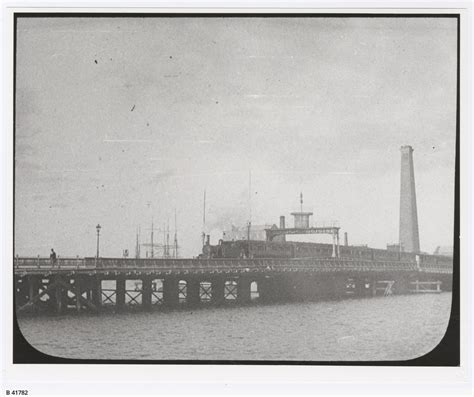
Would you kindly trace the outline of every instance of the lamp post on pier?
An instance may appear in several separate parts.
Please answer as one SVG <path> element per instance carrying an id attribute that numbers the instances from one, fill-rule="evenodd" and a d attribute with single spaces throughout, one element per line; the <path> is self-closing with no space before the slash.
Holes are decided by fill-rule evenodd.
<path id="1" fill-rule="evenodd" d="M 97 233 L 97 250 L 96 257 L 98 260 L 99 256 L 99 243 L 100 233 L 101 227 L 99 223 L 96 227 Z"/>

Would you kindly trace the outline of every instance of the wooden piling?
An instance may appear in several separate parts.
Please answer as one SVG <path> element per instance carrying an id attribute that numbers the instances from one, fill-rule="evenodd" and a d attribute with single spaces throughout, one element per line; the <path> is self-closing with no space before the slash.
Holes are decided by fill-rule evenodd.
<path id="1" fill-rule="evenodd" d="M 79 312 L 81 311 L 82 305 L 80 297 L 82 296 L 82 281 L 80 277 L 76 277 L 74 280 L 74 291 L 75 297 L 76 311 Z"/>
<path id="2" fill-rule="evenodd" d="M 213 304 L 217 305 L 221 305 L 226 302 L 225 301 L 225 280 L 222 278 L 217 278 L 213 280 L 212 281 L 212 295 L 211 299 Z"/>
<path id="3" fill-rule="evenodd" d="M 244 304 L 249 302 L 251 301 L 251 297 L 250 280 L 243 276 L 239 277 L 239 278 L 237 282 L 237 301 Z"/>
<path id="4" fill-rule="evenodd" d="M 187 290 L 186 303 L 190 306 L 198 306 L 200 302 L 200 284 L 199 280 L 195 279 L 188 279 L 187 282 Z"/>
<path id="5" fill-rule="evenodd" d="M 259 279 L 258 283 L 259 295 L 259 299 L 263 302 L 268 303 L 276 301 L 276 293 L 275 295 L 276 289 L 276 285 L 275 280 L 273 277 L 267 276 L 269 277 L 263 277 Z"/>
<path id="6" fill-rule="evenodd" d="M 354 279 L 355 286 L 354 293 L 355 297 L 361 298 L 366 296 L 366 288 L 365 286 L 366 282 L 365 278 L 361 277 L 359 277 Z"/>
<path id="7" fill-rule="evenodd" d="M 54 303 L 54 307 L 56 314 L 61 314 L 64 310 L 64 293 L 63 291 L 64 289 L 59 282 L 62 281 L 60 276 L 58 274 L 54 279 L 55 284 L 53 298 Z"/>
<path id="8" fill-rule="evenodd" d="M 29 287 L 27 277 L 15 277 L 16 299 L 16 304 L 17 306 L 21 306 L 27 303 L 29 299 Z"/>
<path id="9" fill-rule="evenodd" d="M 410 293 L 410 282 L 408 278 L 400 276 L 395 279 L 394 288 L 394 293 L 398 295 L 406 294 Z"/>
<path id="10" fill-rule="evenodd" d="M 123 277 L 118 277 L 116 280 L 116 309 L 120 311 L 124 309 L 125 307 L 126 284 L 126 279 Z"/>
<path id="11" fill-rule="evenodd" d="M 288 276 L 282 275 L 277 275 L 273 280 L 273 284 L 275 288 L 274 297 L 276 302 L 283 302 L 290 301 L 292 296 L 292 289 L 293 287 L 291 281 Z"/>
<path id="12" fill-rule="evenodd" d="M 152 280 L 150 277 L 146 277 L 142 279 L 142 305 L 145 310 L 150 310 L 152 306 Z"/>
<path id="13" fill-rule="evenodd" d="M 440 287 L 442 291 L 447 291 L 451 292 L 452 290 L 453 284 L 452 275 L 444 275 L 441 277 L 440 278 L 442 282 L 441 287 Z"/>
<path id="14" fill-rule="evenodd" d="M 371 278 L 370 283 L 371 294 L 373 297 L 377 296 L 377 279 L 375 278 Z"/>
<path id="15" fill-rule="evenodd" d="M 92 299 L 91 299 L 94 305 L 99 309 L 102 305 L 102 280 L 100 276 L 96 275 L 91 278 L 90 283 L 91 285 Z"/>
<path id="16" fill-rule="evenodd" d="M 295 301 L 303 301 L 308 300 L 311 293 L 310 279 L 307 274 L 301 273 L 303 274 L 297 274 L 292 277 L 292 296 Z"/>
<path id="17" fill-rule="evenodd" d="M 339 276 L 334 275 L 332 278 L 332 285 L 331 292 L 332 298 L 336 299 L 340 299 L 346 297 L 347 295 L 347 276 L 343 275 L 339 275 Z"/>
<path id="18" fill-rule="evenodd" d="M 28 298 L 29 302 L 33 305 L 33 298 L 39 294 L 39 282 L 38 277 L 33 275 L 34 276 L 29 276 L 27 277 L 29 290 L 28 294 Z"/>
<path id="19" fill-rule="evenodd" d="M 174 277 L 165 277 L 163 281 L 163 304 L 167 307 L 174 307 L 178 306 L 179 302 L 179 298 L 178 291 L 179 293 L 178 284 L 179 280 Z"/>

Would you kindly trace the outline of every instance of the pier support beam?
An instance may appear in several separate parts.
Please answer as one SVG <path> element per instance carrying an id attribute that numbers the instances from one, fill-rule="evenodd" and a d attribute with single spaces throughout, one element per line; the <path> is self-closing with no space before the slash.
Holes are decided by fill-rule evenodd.
<path id="1" fill-rule="evenodd" d="M 333 277 L 325 275 L 321 275 L 320 277 L 319 275 L 316 284 L 316 289 L 317 289 L 316 293 L 318 298 L 323 300 L 332 299 L 334 294 L 333 286 L 334 282 Z"/>
<path id="2" fill-rule="evenodd" d="M 27 278 L 25 277 L 15 277 L 15 299 L 17 307 L 21 307 L 22 306 L 28 302 L 28 295 L 29 291 L 28 290 L 29 287 L 27 283 Z"/>
<path id="3" fill-rule="evenodd" d="M 179 304 L 178 285 L 179 280 L 173 277 L 168 277 L 163 280 L 163 304 L 167 307 L 175 307 Z M 187 285 L 187 294 L 189 294 L 189 290 Z"/>
<path id="4" fill-rule="evenodd" d="M 187 292 L 186 303 L 190 306 L 194 307 L 199 305 L 201 299 L 200 298 L 200 284 L 199 280 L 195 279 L 190 279 L 192 280 L 187 280 Z"/>
<path id="5" fill-rule="evenodd" d="M 144 310 L 150 310 L 152 306 L 152 279 L 149 277 L 144 277 L 142 280 L 142 305 Z"/>
<path id="6" fill-rule="evenodd" d="M 27 277 L 19 277 L 15 276 L 15 302 L 17 307 L 20 307 L 24 305 L 28 302 L 29 296 L 29 287 Z"/>
<path id="7" fill-rule="evenodd" d="M 93 304 L 99 309 L 102 305 L 102 279 L 98 276 L 93 276 L 90 281 L 91 285 L 92 299 Z"/>
<path id="8" fill-rule="evenodd" d="M 275 301 L 282 302 L 290 301 L 292 296 L 292 284 L 286 275 L 277 275 L 273 280 L 275 288 L 275 296 L 274 294 Z"/>
<path id="9" fill-rule="evenodd" d="M 345 276 L 333 276 L 332 279 L 332 295 L 331 293 L 332 298 L 337 299 L 341 299 L 347 296 L 347 277 Z"/>
<path id="10" fill-rule="evenodd" d="M 123 310 L 125 307 L 126 284 L 126 279 L 122 277 L 118 277 L 116 280 L 116 309 L 119 311 Z"/>
<path id="11" fill-rule="evenodd" d="M 276 296 L 278 292 L 276 288 L 275 278 L 268 276 L 262 278 L 258 281 L 259 295 L 259 300 L 263 302 L 268 303 L 276 301 Z"/>
<path id="12" fill-rule="evenodd" d="M 251 301 L 251 297 L 250 280 L 245 277 L 240 276 L 237 282 L 237 300 L 238 302 L 243 304 L 247 303 Z"/>
<path id="13" fill-rule="evenodd" d="M 213 304 L 216 305 L 222 305 L 225 301 L 225 280 L 221 278 L 217 278 L 217 279 L 212 280 L 212 295 L 211 299 Z"/>
<path id="14" fill-rule="evenodd" d="M 447 291 L 451 292 L 452 290 L 453 281 L 452 279 L 452 275 L 444 275 L 439 279 L 442 281 L 441 288 L 442 291 Z"/>
<path id="15" fill-rule="evenodd" d="M 65 308 L 66 303 L 64 291 L 64 289 L 60 284 L 61 281 L 62 283 L 62 279 L 59 275 L 55 275 L 54 281 L 56 284 L 54 288 L 53 301 L 54 306 L 54 310 L 56 314 L 62 314 Z"/>
<path id="16" fill-rule="evenodd" d="M 367 291 L 369 290 L 370 292 L 370 289 L 366 289 L 366 284 L 370 283 L 363 277 L 356 277 L 358 278 L 354 278 L 355 287 L 354 292 L 354 296 L 358 298 L 362 298 L 367 296 Z"/>
<path id="17" fill-rule="evenodd" d="M 305 279 L 308 275 L 304 274 L 296 274 L 290 277 L 290 294 L 291 300 L 296 301 L 304 301 L 307 297 L 308 293 L 307 288 L 307 284 Z"/>
<path id="18" fill-rule="evenodd" d="M 377 296 L 377 278 L 371 278 L 370 281 L 370 286 L 371 296 L 373 297 Z"/>
<path id="19" fill-rule="evenodd" d="M 34 299 L 39 293 L 40 280 L 39 280 L 37 276 L 28 276 L 28 299 L 31 305 L 34 305 Z"/>
<path id="20" fill-rule="evenodd" d="M 91 277 L 86 277 L 85 279 L 84 277 L 84 282 L 85 286 L 84 286 L 86 294 L 86 299 L 92 302 L 92 288 Z"/>
<path id="21" fill-rule="evenodd" d="M 321 277 L 318 275 L 313 275 L 309 278 L 311 278 L 311 290 L 310 299 L 313 301 L 320 300 L 321 298 Z"/>
<path id="22" fill-rule="evenodd" d="M 317 298 L 318 286 L 316 277 L 314 277 L 314 275 L 309 274 L 305 274 L 302 278 L 300 284 L 301 289 L 300 298 L 306 301 L 311 301 L 316 299 Z"/>
<path id="23" fill-rule="evenodd" d="M 411 287 L 409 278 L 401 276 L 397 278 L 396 277 L 395 282 L 393 288 L 393 292 L 398 295 L 411 293 L 410 292 Z"/>
<path id="24" fill-rule="evenodd" d="M 319 299 L 326 300 L 336 299 L 342 296 L 342 288 L 345 293 L 345 278 L 337 277 L 333 275 L 329 276 L 330 275 L 322 275 L 318 277 L 316 285 L 317 291 L 317 296 Z M 344 286 L 342 287 L 342 282 L 339 280 L 344 280 Z"/>
<path id="25" fill-rule="evenodd" d="M 80 297 L 82 296 L 82 280 L 80 277 L 76 277 L 74 280 L 74 287 L 75 301 L 76 311 L 79 312 L 81 311 L 82 307 L 81 301 Z"/>

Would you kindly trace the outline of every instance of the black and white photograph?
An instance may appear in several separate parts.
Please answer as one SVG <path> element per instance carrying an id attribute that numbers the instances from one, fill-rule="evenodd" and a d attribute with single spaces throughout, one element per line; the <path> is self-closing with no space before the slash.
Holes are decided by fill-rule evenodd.
<path id="1" fill-rule="evenodd" d="M 184 16 L 172 17 L 19 17 L 16 24 L 15 173 L 15 303 L 20 331 L 31 346 L 46 355 L 74 359 L 345 361 L 410 360 L 431 352 L 443 338 L 450 318 L 453 265 L 457 68 L 457 17 L 409 17 L 405 18 Z"/>
<path id="2" fill-rule="evenodd" d="M 452 12 L 293 12 L 141 12 L 137 9 L 103 12 L 51 11 L 13 13 L 12 32 L 12 246 L 9 252 L 12 288 L 13 364 L 153 364 L 158 372 L 161 365 L 218 365 L 227 368 L 237 365 L 321 367 L 335 365 L 459 367 L 460 209 L 460 14 Z"/>

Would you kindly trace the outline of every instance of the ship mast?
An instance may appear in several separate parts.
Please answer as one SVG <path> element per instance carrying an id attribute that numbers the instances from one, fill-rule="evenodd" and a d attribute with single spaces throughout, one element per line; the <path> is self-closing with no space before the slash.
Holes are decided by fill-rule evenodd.
<path id="1" fill-rule="evenodd" d="M 248 202 L 249 208 L 249 215 L 247 231 L 247 237 L 248 257 L 251 257 L 250 237 L 251 225 L 252 215 L 251 196 L 251 170 L 249 170 L 249 189 L 248 194 L 249 194 L 248 198 L 249 204 Z"/>
<path id="2" fill-rule="evenodd" d="M 166 241 L 166 257 L 168 258 L 170 257 L 170 253 L 169 236 L 170 229 L 169 228 L 169 220 L 168 218 L 167 224 Z"/>
<path id="3" fill-rule="evenodd" d="M 176 207 L 175 209 L 175 227 L 174 236 L 173 255 L 175 259 L 178 258 L 179 254 L 178 253 L 178 246 L 177 229 L 177 222 Z"/>
<path id="4" fill-rule="evenodd" d="M 154 256 L 154 240 L 153 242 L 154 234 L 154 230 L 153 217 L 152 215 L 151 226 L 151 258 L 155 257 Z"/>
<path id="5" fill-rule="evenodd" d="M 136 259 L 139 259 L 140 257 L 140 226 L 137 227 L 136 240 L 136 250 L 135 255 Z"/>
<path id="6" fill-rule="evenodd" d="M 206 221 L 205 217 L 206 213 L 206 190 L 204 190 L 203 207 L 203 218 L 202 235 L 202 246 L 206 245 L 205 244 L 205 225 Z"/>

